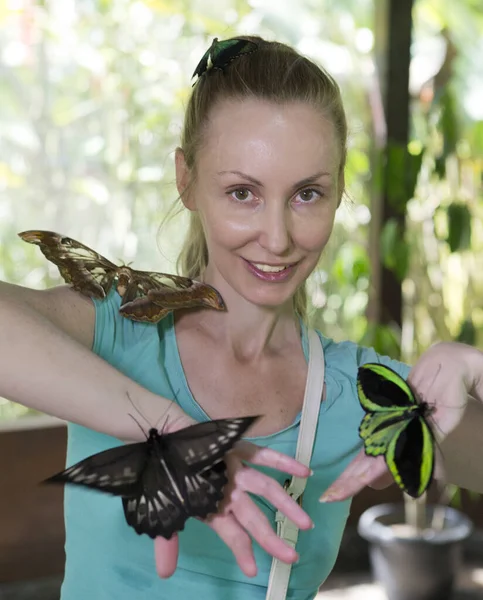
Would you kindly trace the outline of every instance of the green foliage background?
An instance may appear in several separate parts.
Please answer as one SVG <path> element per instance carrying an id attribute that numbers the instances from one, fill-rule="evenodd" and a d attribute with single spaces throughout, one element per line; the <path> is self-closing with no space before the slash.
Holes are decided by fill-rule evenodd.
<path id="1" fill-rule="evenodd" d="M 380 258 L 403 282 L 405 313 L 403 331 L 367 322 L 366 312 L 371 282 L 371 267 L 367 251 L 371 202 L 377 202 L 379 179 L 374 166 L 374 136 L 375 132 L 373 30 L 375 3 L 369 0 L 313 0 L 262 2 L 255 0 L 91 0 L 47 0 L 20 5 L 4 0 L 0 2 L 0 189 L 0 280 L 40 288 L 62 283 L 55 267 L 46 261 L 37 248 L 23 243 L 15 234 L 25 229 L 49 229 L 77 238 L 113 260 L 133 261 L 135 268 L 172 271 L 187 221 L 183 212 L 159 229 L 164 216 L 176 200 L 173 160 L 194 68 L 213 38 L 252 33 L 287 42 L 327 68 L 341 85 L 350 123 L 350 147 L 347 171 L 347 200 L 338 212 L 334 234 L 316 274 L 309 280 L 313 321 L 330 337 L 371 343 L 380 351 L 411 361 L 438 339 L 459 339 L 482 346 L 483 316 L 483 207 L 481 196 L 483 153 L 483 112 L 474 108 L 483 105 L 481 56 L 483 18 L 476 1 L 451 2 L 451 16 L 444 0 L 417 0 L 414 10 L 414 34 L 411 79 L 412 105 L 412 138 L 408 148 L 390 146 L 384 166 L 390 173 L 390 198 L 407 213 L 407 229 L 405 237 L 390 221 L 381 233 Z M 0 400 L 0 418 L 11 418 L 28 412 L 22 407 Z M 452 58 L 448 75 L 444 59 L 449 38 Z"/>

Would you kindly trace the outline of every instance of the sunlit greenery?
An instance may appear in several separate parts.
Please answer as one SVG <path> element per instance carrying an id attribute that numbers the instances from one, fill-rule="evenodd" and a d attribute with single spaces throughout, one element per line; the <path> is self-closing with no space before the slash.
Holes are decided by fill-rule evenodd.
<path id="1" fill-rule="evenodd" d="M 194 66 L 214 38 L 250 32 L 289 43 L 324 66 L 335 76 L 342 88 L 350 124 L 350 148 L 346 180 L 348 196 L 337 217 L 336 228 L 320 268 L 310 282 L 310 295 L 316 322 L 329 337 L 359 341 L 368 338 L 368 324 L 365 316 L 370 279 L 367 239 L 370 216 L 371 151 L 374 132 L 373 10 L 377 3 L 367 0 L 311 0 L 266 2 L 238 0 L 85 0 L 5 1 L 0 1 L 0 47 L 3 75 L 0 88 L 0 280 L 41 288 L 61 283 L 57 269 L 45 260 L 37 248 L 22 242 L 15 234 L 26 229 L 50 229 L 80 240 L 113 260 L 132 262 L 136 268 L 172 271 L 186 223 L 183 213 L 158 230 L 164 216 L 175 200 L 173 161 Z M 442 0 L 418 0 L 414 9 L 415 28 L 411 71 L 412 137 L 408 153 L 422 158 L 413 199 L 407 198 L 408 232 L 403 241 L 386 229 L 382 238 L 382 259 L 401 267 L 396 243 L 405 245 L 409 265 L 403 276 L 406 307 L 401 356 L 410 361 L 435 340 L 457 338 L 482 344 L 483 312 L 479 298 L 483 296 L 483 220 L 481 194 L 483 146 L 483 69 L 479 60 L 483 43 L 483 18 L 470 0 L 449 4 Z M 382 330 L 377 343 L 392 354 L 399 354 L 400 331 Z M 0 418 L 26 412 L 8 402 L 0 405 Z M 451 68 L 442 69 L 447 40 L 451 39 Z"/>

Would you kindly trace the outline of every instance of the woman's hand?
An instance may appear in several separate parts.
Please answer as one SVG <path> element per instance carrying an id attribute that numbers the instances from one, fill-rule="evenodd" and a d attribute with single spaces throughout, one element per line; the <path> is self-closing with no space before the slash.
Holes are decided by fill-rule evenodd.
<path id="1" fill-rule="evenodd" d="M 227 473 L 229 481 L 224 490 L 225 495 L 219 511 L 205 521 L 219 536 L 233 553 L 240 568 L 246 576 L 255 576 L 257 572 L 251 541 L 251 536 L 271 555 L 287 563 L 294 563 L 298 558 L 297 552 L 277 536 L 267 518 L 250 497 L 249 493 L 262 496 L 302 529 L 310 529 L 313 525 L 311 519 L 297 503 L 288 495 L 280 484 L 272 478 L 244 464 L 246 462 L 256 465 L 270 467 L 300 477 L 308 477 L 311 473 L 309 469 L 294 459 L 269 448 L 263 448 L 245 441 L 237 442 L 234 449 L 226 455 Z M 163 578 L 170 577 L 176 569 L 178 557 L 178 537 L 175 533 L 170 540 L 159 537 L 155 539 L 155 558 L 158 575 Z M 195 423 L 188 417 L 176 419 L 175 430 Z"/>
<path id="2" fill-rule="evenodd" d="M 463 417 L 468 400 L 468 396 L 476 386 L 474 362 L 477 354 L 481 363 L 481 353 L 469 346 L 451 342 L 437 343 L 422 355 L 410 372 L 408 381 L 420 400 L 436 408 L 431 416 L 435 436 L 439 444 L 452 431 L 457 427 Z M 383 456 L 375 457 L 366 456 L 363 448 L 339 477 L 325 492 L 321 497 L 321 501 L 326 502 L 342 500 L 353 496 L 367 486 L 379 489 L 391 484 L 394 480 L 388 470 Z M 437 460 L 435 476 L 440 478 L 443 472 Z"/>

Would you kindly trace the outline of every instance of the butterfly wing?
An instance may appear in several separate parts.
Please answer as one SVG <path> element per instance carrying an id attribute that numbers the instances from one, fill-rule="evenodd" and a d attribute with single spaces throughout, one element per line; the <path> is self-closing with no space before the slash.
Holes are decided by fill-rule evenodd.
<path id="1" fill-rule="evenodd" d="M 38 245 L 45 257 L 57 266 L 65 282 L 69 284 L 76 290 L 85 295 L 103 299 L 108 293 L 116 276 L 118 267 L 96 252 L 83 244 L 71 238 L 54 232 L 37 230 L 20 232 L 18 235 L 26 242 Z"/>
<path id="2" fill-rule="evenodd" d="M 384 365 L 377 363 L 368 363 L 358 368 L 357 384 L 357 388 L 359 400 L 363 408 L 369 412 L 378 412 L 399 411 L 403 409 L 417 406 L 417 402 L 414 394 L 408 383 L 398 374 L 390 368 Z"/>
<path id="3" fill-rule="evenodd" d="M 196 76 L 200 77 L 207 70 L 210 54 L 218 42 L 218 38 L 214 38 L 210 47 L 204 54 L 200 61 L 196 67 L 192 77 L 193 78 Z"/>
<path id="4" fill-rule="evenodd" d="M 434 441 L 434 436 L 430 427 L 422 416 L 415 416 L 406 425 L 390 442 L 386 454 L 386 462 L 396 482 L 401 489 L 414 498 L 420 497 L 430 485 L 433 477 L 435 460 Z"/>
<path id="5" fill-rule="evenodd" d="M 156 452 L 152 450 L 142 477 L 137 483 L 137 487 L 129 497 L 124 497 L 122 501 L 125 517 L 128 524 L 133 527 L 138 534 L 147 534 L 152 538 L 160 536 L 170 539 L 174 532 L 182 530 L 188 517 L 183 498 L 180 494 L 178 485 L 169 472 L 164 458 L 158 456 Z"/>
<path id="6" fill-rule="evenodd" d="M 424 416 L 428 411 L 427 406 L 417 401 L 414 393 L 406 381 L 390 368 L 377 363 L 369 363 L 359 368 L 357 386 L 360 403 L 367 412 L 360 425 L 359 433 L 364 442 L 366 454 L 373 456 L 384 455 L 386 463 L 398 486 L 412 497 L 420 497 L 431 483 L 434 469 L 434 435 Z"/>
<path id="7" fill-rule="evenodd" d="M 236 58 L 244 54 L 249 54 L 257 50 L 258 46 L 255 42 L 242 39 L 232 39 L 216 43 L 212 51 L 212 56 L 213 68 L 223 70 L 232 61 Z"/>
<path id="8" fill-rule="evenodd" d="M 211 69 L 223 70 L 233 60 L 243 54 L 248 54 L 255 51 L 259 46 L 254 42 L 242 39 L 232 39 L 219 42 L 215 37 L 210 47 L 205 53 L 195 69 L 192 77 L 196 76 L 200 77 L 206 72 Z"/>
<path id="9" fill-rule="evenodd" d="M 176 465 L 181 464 L 186 465 L 187 469 L 194 473 L 198 473 L 213 465 L 224 457 L 224 456 L 243 435 L 259 416 L 249 416 L 237 418 L 213 420 L 197 424 L 163 436 L 166 444 L 170 464 Z"/>
<path id="10" fill-rule="evenodd" d="M 44 483 L 68 483 L 87 487 L 117 496 L 129 496 L 136 493 L 148 460 L 148 445 L 144 443 L 131 444 L 115 447 L 93 455 L 77 463 L 65 470 L 47 479 Z"/>
<path id="11" fill-rule="evenodd" d="M 223 499 L 224 494 L 223 489 L 228 481 L 226 474 L 226 465 L 224 461 L 220 460 L 213 466 L 200 473 L 191 473 L 187 472 L 183 474 L 182 488 L 186 502 L 186 511 L 190 516 L 204 519 L 210 514 L 215 513 L 218 507 L 219 502 Z"/>
<path id="12" fill-rule="evenodd" d="M 379 412 L 377 413 L 369 413 L 365 415 L 360 425 L 359 430 L 360 436 L 364 442 L 366 454 L 372 456 L 378 456 L 386 453 L 392 440 L 405 428 L 408 417 L 407 411 L 401 410 L 399 411 L 394 411 L 389 414 Z"/>
<path id="13" fill-rule="evenodd" d="M 202 472 L 192 472 L 184 462 L 180 463 L 169 461 L 163 450 L 165 446 L 165 435 L 161 447 L 154 449 L 137 487 L 136 491 L 130 498 L 123 498 L 123 507 L 127 523 L 135 529 L 138 534 L 146 534 L 153 538 L 159 535 L 169 540 L 174 533 L 183 530 L 186 520 L 190 517 L 204 518 L 217 510 L 218 505 L 223 496 L 223 489 L 227 481 L 225 473 L 226 465 L 222 459 Z"/>
<path id="14" fill-rule="evenodd" d="M 141 487 L 132 498 L 122 500 L 128 523 L 133 526 L 138 533 L 146 533 L 151 537 L 162 536 L 169 539 L 175 531 L 183 530 L 185 521 L 190 517 L 204 518 L 210 514 L 216 512 L 218 505 L 223 496 L 223 488 L 227 482 L 226 467 L 223 456 L 238 440 L 257 417 L 247 417 L 235 419 L 223 419 L 194 425 L 170 434 L 160 436 L 154 454 L 158 457 L 150 461 L 142 479 Z"/>

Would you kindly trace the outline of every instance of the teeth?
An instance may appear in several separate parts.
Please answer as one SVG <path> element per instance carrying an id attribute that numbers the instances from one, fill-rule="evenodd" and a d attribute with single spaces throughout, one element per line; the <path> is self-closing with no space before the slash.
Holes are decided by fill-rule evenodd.
<path id="1" fill-rule="evenodd" d="M 258 269 L 264 272 L 280 272 L 286 268 L 285 266 L 272 266 L 260 263 L 251 263 Z"/>

